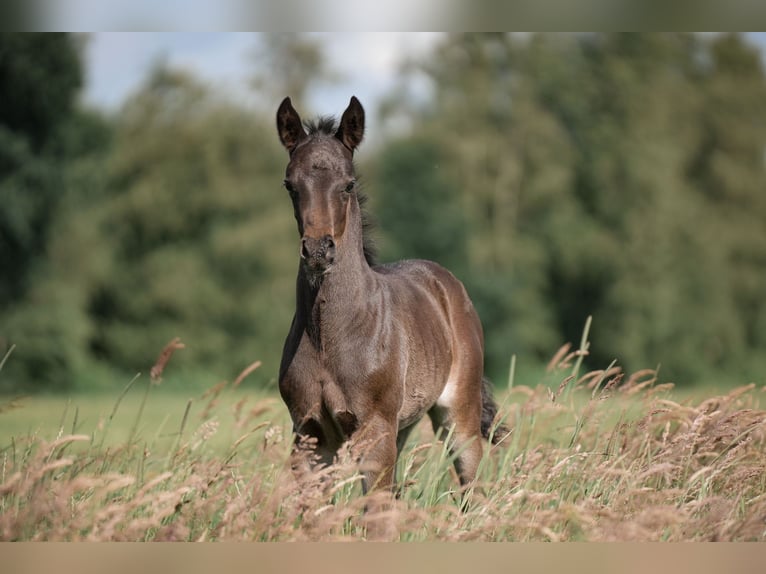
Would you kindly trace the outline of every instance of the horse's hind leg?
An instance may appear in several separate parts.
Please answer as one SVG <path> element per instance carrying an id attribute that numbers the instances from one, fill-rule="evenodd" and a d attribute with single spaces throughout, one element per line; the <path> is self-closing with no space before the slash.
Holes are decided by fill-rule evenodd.
<path id="1" fill-rule="evenodd" d="M 397 436 L 397 459 L 401 453 L 413 429 L 415 428 L 416 424 L 413 424 L 408 427 L 399 430 Z"/>
<path id="2" fill-rule="evenodd" d="M 428 413 L 436 435 L 443 429 L 446 435 L 451 429 L 451 443 L 449 447 L 451 453 L 458 453 L 455 462 L 455 467 L 462 486 L 466 486 L 475 480 L 477 469 L 483 454 L 481 427 L 481 378 L 478 384 L 468 385 L 475 377 L 461 379 L 451 376 L 443 394 Z"/>
<path id="3" fill-rule="evenodd" d="M 461 417 L 457 417 L 446 408 L 435 406 L 429 412 L 435 434 L 443 438 L 450 437 L 450 443 L 448 447 L 451 454 L 458 453 L 454 463 L 455 468 L 462 486 L 466 486 L 475 480 L 477 469 L 483 453 L 480 431 L 478 427 L 474 430 L 473 426 L 458 422 Z"/>

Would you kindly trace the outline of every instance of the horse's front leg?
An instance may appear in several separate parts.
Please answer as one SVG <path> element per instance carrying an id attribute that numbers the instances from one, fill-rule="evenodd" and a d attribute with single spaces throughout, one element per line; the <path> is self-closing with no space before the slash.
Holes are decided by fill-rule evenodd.
<path id="1" fill-rule="evenodd" d="M 394 470 L 397 456 L 396 433 L 396 426 L 379 416 L 377 416 L 362 426 L 352 437 L 352 449 L 360 454 L 359 459 L 360 466 L 363 476 L 363 489 L 365 493 L 375 490 L 392 489 L 394 482 Z"/>
<path id="2" fill-rule="evenodd" d="M 315 470 L 326 467 L 333 463 L 335 452 L 328 443 L 320 423 L 314 419 L 307 419 L 300 427 L 295 429 L 295 433 L 290 460 L 291 469 L 296 480 L 302 489 L 316 482 Z"/>
<path id="3" fill-rule="evenodd" d="M 362 453 L 360 457 L 360 469 L 363 474 L 363 489 L 366 494 L 370 495 L 366 506 L 365 520 L 368 540 L 394 540 L 398 535 L 392 519 L 391 511 L 394 501 L 392 489 L 394 485 L 394 475 L 397 456 L 396 424 L 380 416 L 376 416 L 352 436 L 353 447 L 356 451 Z"/>

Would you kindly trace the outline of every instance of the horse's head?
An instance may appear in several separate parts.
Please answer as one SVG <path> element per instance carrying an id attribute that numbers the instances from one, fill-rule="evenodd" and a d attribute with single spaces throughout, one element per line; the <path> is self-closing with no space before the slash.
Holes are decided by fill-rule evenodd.
<path id="1" fill-rule="evenodd" d="M 300 116 L 293 107 L 289 98 L 285 98 L 277 111 L 277 127 L 280 139 L 289 154 L 284 184 L 292 200 L 301 240 L 300 255 L 310 276 L 318 277 L 326 273 L 341 255 L 341 246 L 345 240 L 350 209 L 357 203 L 351 200 L 356 197 L 356 182 L 352 159 L 354 150 L 362 141 L 364 129 L 364 110 L 356 98 L 352 97 L 349 105 L 343 114 L 338 129 L 334 130 L 330 121 L 322 120 L 307 133 L 304 129 Z"/>

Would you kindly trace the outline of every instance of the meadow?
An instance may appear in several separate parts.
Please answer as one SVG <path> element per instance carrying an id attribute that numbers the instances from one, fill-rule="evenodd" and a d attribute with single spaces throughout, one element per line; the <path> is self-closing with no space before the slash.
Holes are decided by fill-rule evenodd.
<path id="1" fill-rule="evenodd" d="M 383 262 L 415 257 L 440 262 L 465 283 L 485 330 L 485 372 L 495 381 L 500 423 L 513 430 L 499 445 L 486 449 L 475 486 L 461 491 L 444 441 L 425 422 L 411 435 L 398 464 L 396 498 L 361 492 L 358 452 L 342 451 L 334 466 L 297 480 L 290 469 L 291 425 L 273 382 L 293 308 L 298 237 L 283 181 L 286 154 L 273 127 L 277 104 L 287 95 L 308 114 L 316 92 L 334 84 L 333 59 L 317 36 L 253 36 L 251 95 L 241 102 L 226 85 L 196 76 L 172 54 L 146 69 L 144 82 L 114 111 L 91 109 L 81 91 L 89 75 L 82 34 L 0 34 L 0 168 L 0 541 L 289 541 L 387 539 L 406 541 L 763 541 L 766 537 L 765 387 L 766 181 L 766 74 L 761 48 L 739 34 L 492 34 L 446 34 L 416 59 L 402 62 L 397 85 L 365 109 L 378 120 L 358 157 Z M 561 348 L 546 367 L 527 363 L 543 361 L 564 341 L 576 341 L 588 314 L 599 318 L 590 349 L 586 329 L 579 346 Z M 152 369 L 134 377 L 176 333 L 190 344 L 178 358 L 172 341 Z M 317 112 L 335 114 L 345 102 L 338 100 Z"/>
<path id="2" fill-rule="evenodd" d="M 512 368 L 507 387 L 497 392 L 501 407 L 498 419 L 513 430 L 506 440 L 485 451 L 477 486 L 461 492 L 444 441 L 436 439 L 425 421 L 414 432 L 398 463 L 396 499 L 381 493 L 362 495 L 355 452 L 341 452 L 337 464 L 296 482 L 289 465 L 290 420 L 277 394 L 247 390 L 245 375 L 190 397 L 162 390 L 161 368 L 148 378 L 136 377 L 118 395 L 44 396 L 3 400 L 0 410 L 0 540 L 9 541 L 325 541 L 366 539 L 369 521 L 385 524 L 386 539 L 405 541 L 757 541 L 766 540 L 766 412 L 759 407 L 764 389 L 751 384 L 706 398 L 659 383 L 653 370 L 624 375 L 617 367 L 580 374 L 585 348 L 572 352 L 565 345 L 551 361 L 545 376 L 535 386 L 516 383 Z"/>

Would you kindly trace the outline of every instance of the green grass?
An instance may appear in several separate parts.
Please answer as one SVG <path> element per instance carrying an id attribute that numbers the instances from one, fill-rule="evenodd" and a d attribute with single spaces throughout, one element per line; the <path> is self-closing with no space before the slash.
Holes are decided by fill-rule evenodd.
<path id="1" fill-rule="evenodd" d="M 290 421 L 279 397 L 224 383 L 206 393 L 187 396 L 140 379 L 114 395 L 38 396 L 0 402 L 0 540 L 238 540 L 261 541 L 365 539 L 372 531 L 394 540 L 586 540 L 766 540 L 766 413 L 759 407 L 763 391 L 752 385 L 707 398 L 681 394 L 655 383 L 651 371 L 624 378 L 614 373 L 590 373 L 578 378 L 578 354 L 564 349 L 552 363 L 544 382 L 536 386 L 512 384 L 498 395 L 501 416 L 513 431 L 500 445 L 486 449 L 475 488 L 461 492 L 444 442 L 436 440 L 425 421 L 413 433 L 398 463 L 396 499 L 385 493 L 362 494 L 356 453 L 344 448 L 336 464 L 297 481 L 289 467 Z"/>
<path id="2" fill-rule="evenodd" d="M 0 445 L 7 442 L 8 437 L 33 437 L 49 441 L 67 434 L 89 434 L 98 445 L 113 446 L 131 441 L 143 443 L 162 450 L 169 450 L 179 437 L 182 423 L 186 413 L 186 438 L 206 419 L 215 420 L 220 426 L 209 442 L 212 449 L 219 452 L 225 449 L 242 429 L 235 424 L 234 409 L 241 402 L 240 409 L 246 412 L 257 404 L 259 409 L 267 408 L 277 424 L 286 424 L 289 418 L 286 409 L 272 409 L 281 402 L 278 396 L 260 391 L 239 389 L 235 392 L 224 393 L 210 409 L 210 397 L 203 397 L 204 393 L 186 394 L 165 391 L 160 387 L 151 390 L 139 418 L 146 381 L 136 383 L 116 406 L 120 393 L 79 393 L 68 397 L 55 394 L 0 398 Z M 269 422 L 269 418 L 258 417 L 258 422 Z"/>

